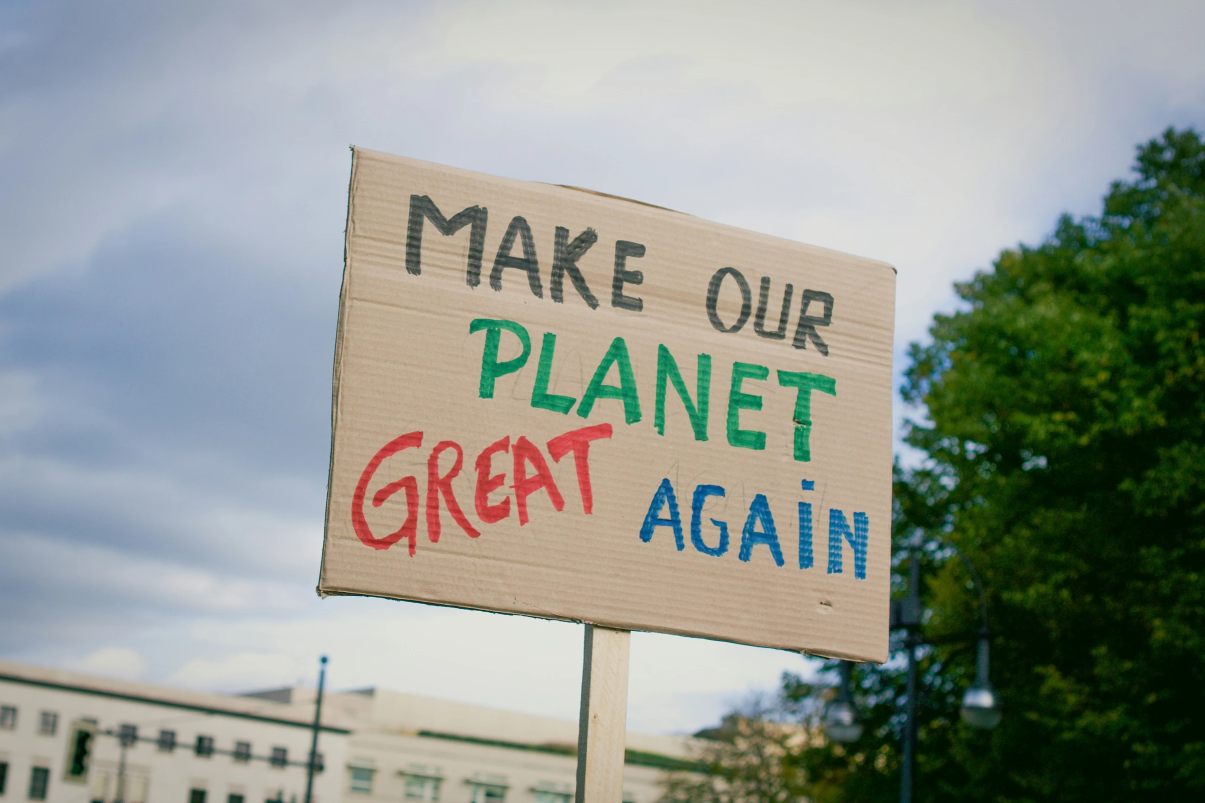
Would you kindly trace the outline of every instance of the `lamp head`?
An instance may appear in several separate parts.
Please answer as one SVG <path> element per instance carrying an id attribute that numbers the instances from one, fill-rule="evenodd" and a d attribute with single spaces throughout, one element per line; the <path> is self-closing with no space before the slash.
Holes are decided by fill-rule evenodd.
<path id="1" fill-rule="evenodd" d="M 863 726 L 853 705 L 849 700 L 838 698 L 829 703 L 824 710 L 823 723 L 825 733 L 829 739 L 836 742 L 847 743 L 853 742 L 860 738 L 863 731 Z"/>
<path id="2" fill-rule="evenodd" d="M 985 680 L 978 680 L 969 687 L 963 697 L 961 708 L 961 717 L 970 726 L 979 729 L 992 729 L 998 725 L 1002 716 L 998 698 L 992 684 Z"/>

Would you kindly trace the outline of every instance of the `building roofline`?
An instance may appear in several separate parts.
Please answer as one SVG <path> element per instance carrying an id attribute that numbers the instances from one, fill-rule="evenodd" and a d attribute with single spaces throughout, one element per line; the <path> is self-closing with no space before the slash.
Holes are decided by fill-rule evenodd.
<path id="1" fill-rule="evenodd" d="M 6 662 L 0 666 L 0 680 L 34 686 L 116 699 L 159 705 L 202 713 L 296 727 L 312 730 L 312 723 L 246 711 L 241 711 L 234 707 L 206 703 L 199 699 L 192 701 L 170 699 L 167 695 L 159 696 L 84 684 L 63 679 L 47 679 L 29 676 L 40 670 L 30 667 L 20 667 L 29 671 L 30 675 L 17 674 L 11 671 L 15 666 Z M 351 733 L 350 729 L 323 724 L 319 730 L 329 733 L 347 735 Z M 195 694 L 196 698 L 209 697 L 216 703 L 222 696 Z M 53 672 L 64 676 L 69 673 Z M 165 688 L 164 692 L 176 692 Z"/>
<path id="2" fill-rule="evenodd" d="M 421 730 L 417 732 L 418 737 L 460 742 L 479 745 L 573 757 L 577 756 L 578 749 L 576 745 L 551 743 L 541 744 L 525 743 L 501 739 L 482 738 L 428 730 Z M 705 762 L 669 756 L 660 753 L 626 747 L 624 764 L 676 771 L 706 772 L 707 767 Z"/>

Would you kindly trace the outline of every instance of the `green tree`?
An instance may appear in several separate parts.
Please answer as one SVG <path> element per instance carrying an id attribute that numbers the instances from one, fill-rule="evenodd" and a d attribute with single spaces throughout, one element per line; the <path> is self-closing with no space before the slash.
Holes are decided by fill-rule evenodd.
<path id="1" fill-rule="evenodd" d="M 761 700 L 725 717 L 719 727 L 704 730 L 696 734 L 703 746 L 697 771 L 669 773 L 665 778 L 664 791 L 659 803 L 795 803 L 803 798 L 805 784 L 800 757 L 808 748 L 818 743 L 814 733 L 784 719 L 780 714 L 791 711 L 777 700 L 770 705 Z"/>
<path id="2" fill-rule="evenodd" d="M 894 539 L 923 545 L 928 648 L 923 651 L 917 801 L 1205 801 L 1205 343 L 1205 146 L 1197 132 L 1172 130 L 1138 148 L 1135 179 L 1112 184 L 1099 217 L 1063 218 L 1042 245 L 1004 250 L 991 268 L 956 286 L 963 310 L 934 318 L 928 343 L 911 345 L 903 394 L 924 416 L 907 428 L 906 441 L 925 456 L 918 469 L 897 470 Z M 858 744 L 813 747 L 795 757 L 812 800 L 895 800 L 898 793 L 898 708 L 903 673 L 897 660 L 882 667 L 858 667 L 858 692 L 868 726 Z M 957 720 L 959 697 L 973 675 L 977 601 L 961 562 L 951 559 L 950 544 L 973 560 L 987 589 L 993 640 L 992 677 L 1004 705 L 1004 720 L 993 732 L 975 732 Z M 790 676 L 783 681 L 786 699 L 816 699 L 821 690 Z"/>

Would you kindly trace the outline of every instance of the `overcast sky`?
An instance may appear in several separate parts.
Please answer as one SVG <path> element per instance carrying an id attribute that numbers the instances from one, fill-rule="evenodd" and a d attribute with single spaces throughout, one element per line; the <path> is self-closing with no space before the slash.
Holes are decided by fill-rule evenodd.
<path id="1" fill-rule="evenodd" d="M 1002 247 L 1041 241 L 1060 213 L 1094 214 L 1110 181 L 1127 175 L 1136 145 L 1172 125 L 1205 127 L 1204 3 L 830 2 L 275 2 L 117 3 L 8 0 L 0 5 L 0 657 L 208 690 L 244 690 L 313 679 L 318 653 L 329 652 L 335 687 L 374 685 L 568 718 L 577 715 L 582 630 L 578 626 L 368 599 L 315 598 L 329 445 L 331 365 L 341 270 L 350 144 L 510 177 L 593 188 L 747 228 L 881 259 L 898 266 L 897 371 L 908 342 L 923 337 L 934 311 L 954 309 L 951 284 L 986 266 Z M 707 725 L 751 689 L 773 687 L 783 669 L 806 671 L 804 660 L 788 653 L 638 633 L 633 638 L 629 723 L 634 728 L 679 733 Z"/>

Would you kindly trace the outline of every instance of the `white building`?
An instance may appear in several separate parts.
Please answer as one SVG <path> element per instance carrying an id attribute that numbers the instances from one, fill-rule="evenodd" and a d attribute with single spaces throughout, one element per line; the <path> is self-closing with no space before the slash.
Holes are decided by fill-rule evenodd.
<path id="1" fill-rule="evenodd" d="M 304 798 L 315 691 L 287 688 L 239 696 L 201 694 L 0 662 L 0 802 L 115 803 L 121 776 L 125 803 L 300 803 Z M 325 694 L 319 750 L 325 769 L 315 779 L 315 801 L 326 803 L 571 803 L 575 787 L 577 723 L 381 690 Z M 624 794 L 626 803 L 656 803 L 665 769 L 689 768 L 691 739 L 628 733 Z M 81 729 L 94 729 L 90 770 L 84 778 L 72 775 L 74 740 Z M 136 727 L 136 739 L 126 750 L 125 771 L 120 771 L 122 726 Z"/>
<path id="2" fill-rule="evenodd" d="M 575 790 L 578 723 L 376 689 L 329 695 L 324 699 L 324 721 L 337 722 L 351 729 L 343 801 L 352 803 L 571 803 Z M 691 767 L 689 738 L 627 733 L 624 798 L 629 803 L 656 803 L 665 769 Z M 284 702 L 313 701 L 313 690 L 287 689 L 262 694 Z"/>
<path id="3" fill-rule="evenodd" d="M 204 694 L 0 662 L 0 799 L 57 803 L 108 803 L 120 799 L 127 803 L 252 803 L 304 801 L 313 712 L 309 709 L 249 698 Z M 349 731 L 325 724 L 318 749 L 327 770 L 316 775 L 314 799 L 319 803 L 338 803 L 342 794 L 342 776 Z"/>

